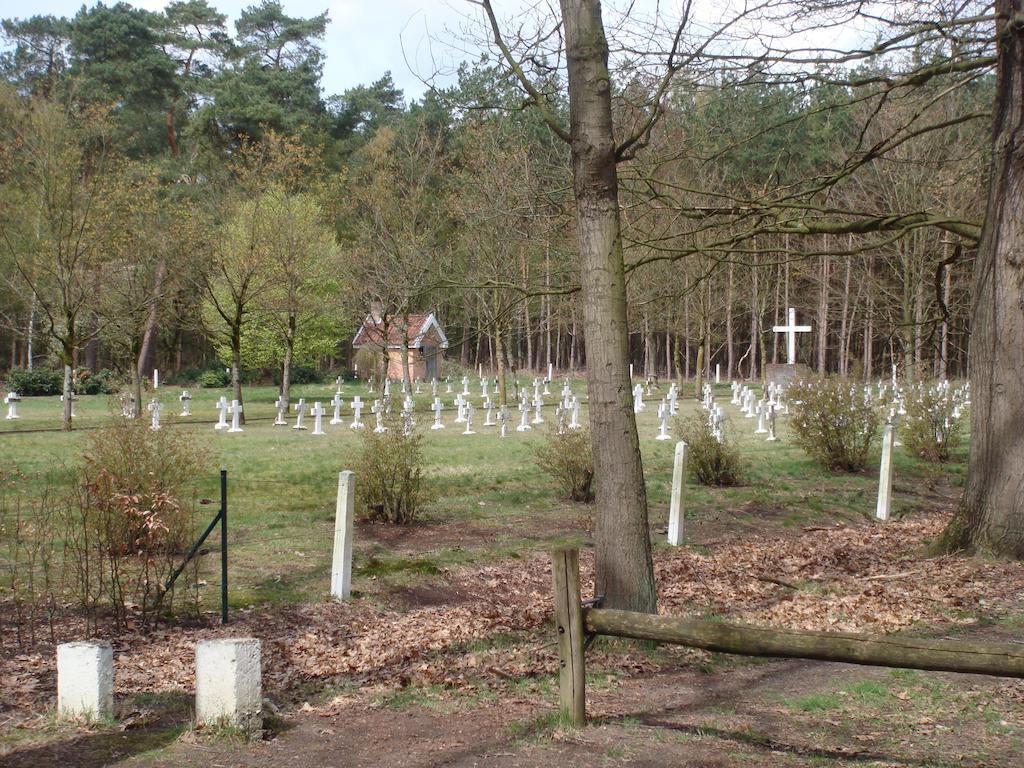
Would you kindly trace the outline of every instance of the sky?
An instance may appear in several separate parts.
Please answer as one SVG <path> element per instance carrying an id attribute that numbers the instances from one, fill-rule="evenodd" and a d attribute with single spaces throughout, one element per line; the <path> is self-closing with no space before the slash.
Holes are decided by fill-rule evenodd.
<path id="1" fill-rule="evenodd" d="M 459 61 L 478 58 L 479 51 L 470 40 L 483 31 L 481 10 L 466 0 L 281 0 L 289 16 L 310 17 L 327 10 L 330 20 L 323 46 L 326 55 L 322 86 L 326 97 L 358 85 L 372 83 L 388 71 L 408 99 L 419 99 L 429 87 L 422 81 L 434 78 L 437 85 L 444 86 L 454 83 L 454 71 Z M 613 28 L 619 11 L 629 8 L 636 19 L 658 10 L 668 19 L 676 19 L 681 0 L 608 0 L 604 4 L 605 25 Z M 19 8 L 13 0 L 0 0 L 0 17 L 48 14 L 73 17 L 83 5 L 83 0 L 33 0 Z M 836 45 L 838 36 L 848 43 L 864 34 L 853 25 L 806 31 L 798 37 L 807 42 Z M 697 19 L 714 27 L 743 4 L 743 0 L 719 0 L 698 6 L 707 19 Z M 552 0 L 493 0 L 500 19 L 511 17 L 525 8 L 558 4 Z M 259 0 L 209 0 L 212 5 L 233 21 L 243 8 Z M 168 0 L 128 0 L 133 6 L 160 11 Z M 757 36 L 762 37 L 767 29 L 760 27 Z"/>
<path id="2" fill-rule="evenodd" d="M 323 86 L 325 95 L 336 94 L 356 85 L 372 83 L 388 71 L 408 98 L 420 98 L 427 88 L 421 80 L 440 70 L 451 71 L 456 63 L 469 55 L 465 51 L 454 48 L 451 44 L 477 8 L 462 0 L 283 0 L 285 11 L 290 16 L 311 17 L 328 10 L 330 20 L 323 46 L 326 55 Z M 13 0 L 0 0 L 0 17 L 40 15 L 74 16 L 82 6 L 84 0 L 33 0 L 25 6 L 16 6 Z M 234 21 L 244 7 L 255 4 L 256 0 L 210 0 L 210 4 Z M 154 11 L 162 10 L 167 0 L 129 0 L 131 5 Z M 454 80 L 449 76 L 440 84 L 449 84 Z M 117 0 L 106 0 L 108 5 Z"/>

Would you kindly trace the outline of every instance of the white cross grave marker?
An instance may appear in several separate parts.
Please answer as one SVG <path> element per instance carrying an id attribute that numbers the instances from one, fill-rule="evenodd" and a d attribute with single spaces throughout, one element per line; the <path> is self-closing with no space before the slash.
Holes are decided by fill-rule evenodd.
<path id="1" fill-rule="evenodd" d="M 226 421 L 226 415 L 229 407 L 225 397 L 221 396 L 215 406 L 219 410 L 218 422 L 213 429 L 217 430 L 228 429 L 229 426 Z"/>
<path id="2" fill-rule="evenodd" d="M 302 422 L 308 407 L 304 399 L 300 399 L 293 407 L 296 412 L 296 423 L 293 427 L 294 430 L 303 430 L 307 429 Z"/>
<path id="3" fill-rule="evenodd" d="M 364 404 L 359 396 L 355 396 L 351 402 L 350 405 L 354 413 L 353 420 L 350 425 L 350 429 L 359 429 L 364 426 L 361 420 L 361 412 L 364 406 Z"/>
<path id="4" fill-rule="evenodd" d="M 238 433 L 244 431 L 240 426 L 240 417 L 243 412 L 243 405 L 236 400 L 233 400 L 231 405 L 228 409 L 232 416 L 232 421 L 231 426 L 228 430 L 229 433 Z"/>
<path id="5" fill-rule="evenodd" d="M 277 413 L 276 417 L 273 423 L 274 426 L 287 426 L 285 415 L 288 410 L 288 401 L 281 395 L 275 402 Z"/>
<path id="6" fill-rule="evenodd" d="M 188 390 L 183 390 L 179 396 L 179 399 L 182 404 L 182 411 L 180 415 L 182 417 L 192 416 L 190 408 L 192 397 Z"/>
<path id="7" fill-rule="evenodd" d="M 311 435 L 326 435 L 322 428 L 322 419 L 326 412 L 325 410 L 319 401 L 315 401 L 312 409 L 310 413 L 314 418 L 314 429 Z"/>
<path id="8" fill-rule="evenodd" d="M 148 404 L 147 408 L 151 413 L 151 430 L 155 431 L 160 429 L 160 413 L 162 409 L 162 404 L 155 398 Z"/>
<path id="9" fill-rule="evenodd" d="M 20 418 L 17 413 L 17 403 L 22 399 L 16 392 L 12 391 L 5 396 L 4 401 L 8 408 L 8 411 L 5 417 L 5 420 L 15 420 Z"/>
<path id="10" fill-rule="evenodd" d="M 787 363 L 791 365 L 796 363 L 797 333 L 806 333 L 811 332 L 812 328 L 808 325 L 796 325 L 796 308 L 788 308 L 788 325 L 773 325 L 773 331 L 777 333 L 783 333 L 787 334 Z"/>
<path id="11" fill-rule="evenodd" d="M 670 412 L 670 408 L 666 400 L 659 405 L 658 413 L 659 421 L 659 432 L 656 438 L 657 441 L 662 441 L 671 439 L 668 433 L 668 423 Z"/>
<path id="12" fill-rule="evenodd" d="M 529 413 L 530 407 L 527 401 L 524 398 L 520 403 L 519 408 L 521 415 L 521 422 L 519 426 L 515 429 L 520 432 L 530 431 L 532 428 L 529 423 Z"/>
<path id="13" fill-rule="evenodd" d="M 435 418 L 431 430 L 445 429 L 445 425 L 442 422 L 442 414 L 444 407 L 439 397 L 435 397 L 431 410 L 433 410 L 435 414 Z"/>
<path id="14" fill-rule="evenodd" d="M 340 392 L 336 392 L 331 402 L 334 409 L 332 418 L 329 424 L 334 425 L 340 424 L 344 421 L 341 416 L 341 409 L 344 403 L 342 398 Z"/>

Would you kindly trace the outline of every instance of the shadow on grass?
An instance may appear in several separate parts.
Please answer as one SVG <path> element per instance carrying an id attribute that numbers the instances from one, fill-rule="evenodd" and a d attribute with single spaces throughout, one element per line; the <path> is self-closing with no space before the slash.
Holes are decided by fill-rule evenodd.
<path id="1" fill-rule="evenodd" d="M 128 731 L 105 731 L 85 734 L 35 747 L 17 750 L 0 759 L 0 766 L 7 768 L 37 768 L 41 766 L 73 766 L 77 768 L 99 768 L 166 747 L 175 742 L 188 726 L 180 723 L 176 725 L 159 724 Z"/>

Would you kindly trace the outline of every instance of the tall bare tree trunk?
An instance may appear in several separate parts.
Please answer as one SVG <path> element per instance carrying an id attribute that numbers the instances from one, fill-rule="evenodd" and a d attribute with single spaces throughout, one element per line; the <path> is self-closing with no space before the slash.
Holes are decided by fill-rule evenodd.
<path id="1" fill-rule="evenodd" d="M 569 93 L 571 149 L 576 205 L 585 337 L 588 360 L 587 377 L 596 484 L 595 535 L 595 588 L 608 607 L 655 613 L 656 595 L 649 534 L 647 498 L 628 373 L 629 335 L 618 195 L 617 162 L 611 110 L 607 44 L 598 0 L 560 0 L 565 33 Z"/>
<path id="2" fill-rule="evenodd" d="M 727 379 L 732 380 L 734 373 L 734 365 L 735 355 L 734 344 L 733 307 L 734 266 L 730 258 L 727 270 L 726 303 L 725 309 L 726 331 L 726 337 Z"/>
<path id="3" fill-rule="evenodd" d="M 162 295 L 164 281 L 166 273 L 166 263 L 162 258 L 156 266 L 153 293 L 136 364 L 138 378 L 144 378 L 152 358 L 155 345 L 158 323 L 160 299 Z"/>
<path id="4" fill-rule="evenodd" d="M 971 443 L 968 476 L 961 504 L 943 539 L 948 548 L 966 547 L 1024 559 L 1024 431 L 1024 380 L 1020 377 L 1024 366 L 1024 268 L 1020 255 L 1024 250 L 1024 231 L 1020 226 L 1020 212 L 1024 207 L 1024 28 L 1018 22 L 1024 0 L 996 0 L 997 28 L 997 74 L 993 112 L 992 161 L 986 215 L 974 267 L 971 318 L 970 379 L 972 407 Z"/>
<path id="5" fill-rule="evenodd" d="M 865 325 L 863 343 L 863 360 L 864 378 L 866 382 L 872 378 L 873 370 L 874 309 L 874 296 L 873 271 L 874 257 L 869 255 L 867 261 L 867 277 L 866 281 L 867 293 L 865 316 Z"/>
<path id="6" fill-rule="evenodd" d="M 947 313 L 941 325 L 941 344 L 940 349 L 938 377 L 942 380 L 948 379 L 949 364 L 948 366 L 949 343 L 949 319 L 948 315 L 952 289 L 952 264 L 946 264 L 944 271 L 943 296 L 943 303 L 946 308 Z"/>
<path id="7" fill-rule="evenodd" d="M 848 359 L 847 355 L 848 349 L 849 320 L 851 271 L 852 267 L 852 257 L 848 254 L 845 259 L 845 266 L 844 287 L 841 310 L 839 341 L 839 374 L 845 378 L 848 373 Z M 848 250 L 852 250 L 852 234 L 848 242 Z"/>
<path id="8" fill-rule="evenodd" d="M 830 246 L 828 234 L 824 238 L 824 252 L 821 258 L 817 332 L 818 336 L 817 361 L 818 373 L 822 375 L 826 374 L 828 342 L 828 315 L 830 295 L 829 285 L 830 273 L 830 260 L 828 252 Z"/>

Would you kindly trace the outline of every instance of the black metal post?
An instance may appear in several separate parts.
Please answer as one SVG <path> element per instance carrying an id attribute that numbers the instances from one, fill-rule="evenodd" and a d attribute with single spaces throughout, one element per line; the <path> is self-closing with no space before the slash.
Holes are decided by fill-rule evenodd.
<path id="1" fill-rule="evenodd" d="M 227 525 L 228 521 L 227 514 L 227 471 L 222 469 L 220 473 L 221 489 L 221 504 L 220 511 L 221 533 L 221 590 L 222 612 L 222 624 L 228 624 L 228 614 L 228 530 Z"/>

